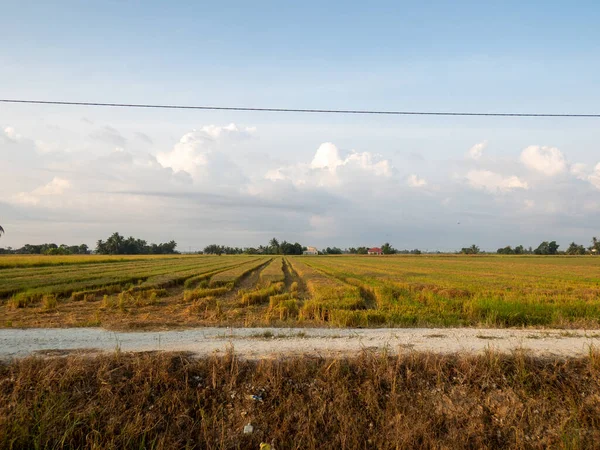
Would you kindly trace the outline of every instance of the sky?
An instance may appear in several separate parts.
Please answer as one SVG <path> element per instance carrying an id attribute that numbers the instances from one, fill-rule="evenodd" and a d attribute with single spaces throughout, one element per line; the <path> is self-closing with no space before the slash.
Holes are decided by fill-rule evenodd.
<path id="1" fill-rule="evenodd" d="M 255 112 L 123 109 L 0 103 L 0 223 L 6 232 L 0 239 L 0 247 L 49 242 L 94 245 L 116 231 L 155 242 L 178 241 L 180 251 L 198 250 L 211 243 L 239 246 L 263 245 L 272 237 L 318 247 L 376 246 L 388 241 L 397 248 L 450 251 L 474 244 L 489 251 L 508 245 L 537 246 L 542 240 L 555 240 L 564 248 L 572 241 L 586 245 L 600 233 L 600 119 L 335 115 Z M 92 2 L 0 1 L 0 98 L 103 102 L 296 108 L 597 114 L 600 100 L 597 77 L 600 72 L 600 4 L 596 2 L 517 1 L 491 2 L 460 1 L 388 2 L 204 2 L 114 1 Z"/>

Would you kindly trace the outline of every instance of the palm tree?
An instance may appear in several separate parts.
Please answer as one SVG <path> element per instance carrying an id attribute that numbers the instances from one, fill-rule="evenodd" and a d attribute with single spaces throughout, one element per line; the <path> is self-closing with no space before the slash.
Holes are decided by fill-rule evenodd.
<path id="1" fill-rule="evenodd" d="M 0 237 L 4 232 L 5 234 L 4 228 L 3 230 L 2 226 L 0 226 Z"/>

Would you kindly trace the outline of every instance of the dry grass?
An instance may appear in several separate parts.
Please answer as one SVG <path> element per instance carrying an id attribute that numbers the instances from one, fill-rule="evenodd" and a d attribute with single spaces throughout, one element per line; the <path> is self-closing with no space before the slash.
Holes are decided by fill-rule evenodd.
<path id="1" fill-rule="evenodd" d="M 235 285 L 242 277 L 270 260 L 263 257 L 254 259 L 246 263 L 228 270 L 217 273 L 210 279 L 210 287 L 216 287 L 232 283 Z"/>
<path id="2" fill-rule="evenodd" d="M 451 255 L 394 256 L 379 258 L 352 256 L 308 258 L 289 257 L 293 265 L 303 264 L 322 276 L 328 277 L 359 289 L 367 310 L 374 309 L 385 324 L 393 326 L 483 326 L 492 327 L 537 326 L 597 328 L 600 324 L 600 290 L 598 274 L 600 269 L 600 258 L 582 257 L 495 256 L 490 255 L 470 257 Z M 350 322 L 368 326 L 366 316 L 372 315 L 370 311 L 348 312 L 349 308 L 335 301 L 323 319 L 331 322 L 336 316 L 353 318 Z M 336 325 L 346 325 L 338 320 Z"/>
<path id="3" fill-rule="evenodd" d="M 275 258 L 261 271 L 260 276 L 260 281 L 264 286 L 268 286 L 272 283 L 284 282 L 283 262 L 283 258 Z"/>
<path id="4" fill-rule="evenodd" d="M 481 356 L 449 356 L 409 353 L 397 357 L 373 356 L 366 352 L 353 359 L 292 358 L 283 360 L 241 361 L 230 355 L 198 360 L 175 354 L 146 354 L 128 355 L 117 353 L 110 356 L 85 357 L 31 358 L 0 366 L 0 448 L 149 448 L 258 449 L 261 442 L 270 442 L 278 449 L 522 448 L 595 448 L 600 439 L 600 356 L 596 352 L 585 358 L 564 360 L 534 359 L 521 354 L 506 356 L 491 353 Z M 255 432 L 243 435 L 243 426 L 251 422 Z"/>
<path id="5" fill-rule="evenodd" d="M 0 327 L 102 326 L 109 328 L 152 329 L 207 325 L 238 326 L 334 326 L 343 327 L 420 326 L 537 327 L 598 329 L 600 325 L 600 258 L 501 256 L 464 257 L 456 256 L 397 256 L 377 258 L 354 256 L 327 257 L 217 256 L 195 256 L 191 255 L 90 263 L 83 257 L 81 264 L 55 265 L 38 267 L 0 268 Z M 206 310 L 206 314 L 191 313 L 190 304 L 203 296 L 217 297 L 221 309 L 219 314 Z M 279 294 L 289 294 L 289 300 L 298 300 L 281 306 L 269 305 L 270 297 Z M 283 276 L 284 288 L 276 293 L 268 290 L 269 284 Z M 143 292 L 158 293 L 154 303 L 145 300 Z M 110 297 L 106 303 L 116 305 L 108 309 L 102 306 L 104 294 Z M 127 298 L 118 300 L 122 292 Z"/>

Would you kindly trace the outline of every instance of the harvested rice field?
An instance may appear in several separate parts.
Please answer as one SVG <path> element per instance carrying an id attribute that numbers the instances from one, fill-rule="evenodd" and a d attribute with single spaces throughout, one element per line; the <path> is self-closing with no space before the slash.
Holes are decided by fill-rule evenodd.
<path id="1" fill-rule="evenodd" d="M 227 256 L 193 255 L 156 256 L 12 256 L 0 257 L 0 327 L 101 327 L 109 329 L 163 329 L 201 326 L 370 327 L 519 327 L 598 328 L 600 323 L 600 261 L 599 257 L 462 255 L 376 256 Z"/>

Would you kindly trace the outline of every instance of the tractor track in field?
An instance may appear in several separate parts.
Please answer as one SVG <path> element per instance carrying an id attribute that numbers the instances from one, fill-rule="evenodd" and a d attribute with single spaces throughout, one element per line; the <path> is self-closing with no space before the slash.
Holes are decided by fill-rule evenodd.
<path id="1" fill-rule="evenodd" d="M 292 266 L 288 260 L 284 258 L 283 268 L 284 276 L 284 281 L 286 292 L 291 292 L 291 286 L 295 281 L 298 286 L 298 296 L 299 300 L 303 301 L 309 297 L 308 291 L 306 285 L 303 279 L 297 274 Z"/>
<path id="2" fill-rule="evenodd" d="M 232 349 L 240 358 L 251 359 L 276 358 L 303 355 L 316 357 L 352 356 L 361 351 L 390 354 L 419 351 L 447 354 L 452 353 L 463 353 L 476 354 L 492 350 L 503 353 L 521 351 L 533 356 L 573 357 L 588 355 L 592 348 L 600 348 L 600 331 L 545 329 L 420 328 L 408 329 L 266 328 L 225 328 L 208 327 L 175 331 L 153 332 L 113 332 L 97 328 L 62 328 L 0 329 L 0 359 L 6 360 L 34 355 L 62 356 L 73 352 L 92 355 L 118 350 L 128 352 L 167 351 L 184 351 L 199 357 L 222 354 Z"/>
<path id="3" fill-rule="evenodd" d="M 218 299 L 225 304 L 232 304 L 236 302 L 241 290 L 250 290 L 258 285 L 261 271 L 271 262 L 272 258 L 266 261 L 241 277 L 235 285 L 233 289 L 218 298 Z"/>

